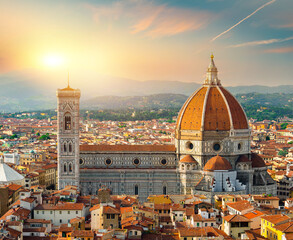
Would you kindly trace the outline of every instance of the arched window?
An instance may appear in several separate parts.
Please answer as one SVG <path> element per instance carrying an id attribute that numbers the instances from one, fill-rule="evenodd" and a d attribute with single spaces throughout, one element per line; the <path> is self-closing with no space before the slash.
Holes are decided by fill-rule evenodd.
<path id="1" fill-rule="evenodd" d="M 65 125 L 65 130 L 71 130 L 71 116 L 68 114 L 66 114 L 65 117 L 65 123 L 64 121 Z"/>
<path id="2" fill-rule="evenodd" d="M 72 172 L 72 163 L 69 163 L 69 172 Z"/>
<path id="3" fill-rule="evenodd" d="M 67 166 L 65 162 L 64 165 L 64 172 L 67 172 Z"/>
<path id="4" fill-rule="evenodd" d="M 184 170 L 184 164 L 182 164 L 181 167 L 182 170 Z"/>
<path id="5" fill-rule="evenodd" d="M 167 187 L 165 185 L 163 188 L 163 195 L 166 195 L 167 193 Z"/>
<path id="6" fill-rule="evenodd" d="M 139 191 L 138 186 L 138 185 L 135 185 L 135 195 L 138 195 L 138 189 Z"/>
<path id="7" fill-rule="evenodd" d="M 65 142 L 63 146 L 64 152 L 67 152 L 67 147 Z"/>
<path id="8" fill-rule="evenodd" d="M 73 144 L 69 143 L 69 152 L 72 152 L 72 145 Z"/>

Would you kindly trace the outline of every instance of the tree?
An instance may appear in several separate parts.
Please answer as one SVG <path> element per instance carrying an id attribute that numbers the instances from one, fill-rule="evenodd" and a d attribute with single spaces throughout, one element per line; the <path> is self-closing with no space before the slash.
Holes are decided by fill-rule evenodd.
<path id="1" fill-rule="evenodd" d="M 282 123 L 281 125 L 281 129 L 286 129 L 288 124 L 289 123 Z"/>
<path id="2" fill-rule="evenodd" d="M 47 134 L 41 136 L 39 139 L 40 140 L 46 140 L 50 139 L 49 133 L 45 133 Z"/>
<path id="3" fill-rule="evenodd" d="M 288 151 L 286 150 L 280 150 L 278 153 L 278 155 L 283 156 L 285 157 L 288 153 Z"/>
<path id="4" fill-rule="evenodd" d="M 266 141 L 270 140 L 270 137 L 268 136 L 266 136 Z"/>
<path id="5" fill-rule="evenodd" d="M 17 136 L 16 134 L 12 134 L 14 135 L 10 136 L 10 139 L 14 139 L 18 137 Z"/>

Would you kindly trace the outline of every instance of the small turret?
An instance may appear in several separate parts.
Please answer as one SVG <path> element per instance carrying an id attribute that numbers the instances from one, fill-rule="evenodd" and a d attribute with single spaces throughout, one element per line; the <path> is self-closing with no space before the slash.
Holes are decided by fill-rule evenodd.
<path id="1" fill-rule="evenodd" d="M 214 56 L 215 55 L 211 54 L 211 61 L 207 70 L 205 83 L 203 84 L 208 85 L 221 85 L 220 80 L 218 79 L 217 72 L 218 74 L 217 67 L 215 65 L 214 60 Z"/>

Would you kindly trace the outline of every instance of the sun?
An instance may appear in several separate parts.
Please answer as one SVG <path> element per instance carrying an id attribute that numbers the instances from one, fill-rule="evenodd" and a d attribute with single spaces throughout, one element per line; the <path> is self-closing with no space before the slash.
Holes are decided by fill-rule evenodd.
<path id="1" fill-rule="evenodd" d="M 53 67 L 62 66 L 60 65 L 64 64 L 64 59 L 61 55 L 55 54 L 50 54 L 45 56 L 44 55 L 43 61 L 44 65 L 48 66 L 49 67 Z"/>

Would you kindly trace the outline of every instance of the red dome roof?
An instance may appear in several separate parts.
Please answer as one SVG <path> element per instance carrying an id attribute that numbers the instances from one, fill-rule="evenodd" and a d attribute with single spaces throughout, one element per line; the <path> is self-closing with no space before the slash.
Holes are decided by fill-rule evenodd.
<path id="1" fill-rule="evenodd" d="M 255 153 L 251 153 L 252 168 L 259 168 L 266 167 L 266 165 L 264 161 L 259 155 Z"/>
<path id="2" fill-rule="evenodd" d="M 182 158 L 179 162 L 184 163 L 197 163 L 197 161 L 190 155 L 186 155 L 186 156 Z"/>
<path id="3" fill-rule="evenodd" d="M 212 58 L 207 74 L 207 78 L 203 86 L 198 90 L 192 94 L 184 104 L 178 116 L 176 130 L 196 130 L 217 131 L 215 130 L 224 131 L 228 131 L 231 129 L 248 129 L 249 127 L 246 116 L 241 106 L 231 93 L 221 86 L 220 81 L 217 77 L 217 69 L 215 66 Z"/>
<path id="4" fill-rule="evenodd" d="M 205 165 L 203 170 L 206 171 L 224 170 L 231 170 L 233 169 L 231 163 L 226 159 L 225 158 L 218 155 L 209 160 Z"/>
<path id="5" fill-rule="evenodd" d="M 248 160 L 250 159 L 246 156 L 248 155 L 240 155 L 237 161 L 237 163 L 244 162 L 251 162 L 251 160 Z"/>
<path id="6" fill-rule="evenodd" d="M 203 86 L 197 91 L 186 101 L 181 110 L 178 116 L 177 125 L 176 129 L 183 130 L 225 130 L 229 130 L 233 127 L 235 129 L 248 129 L 248 124 L 246 116 L 242 108 L 238 102 L 227 90 L 220 86 Z"/>

